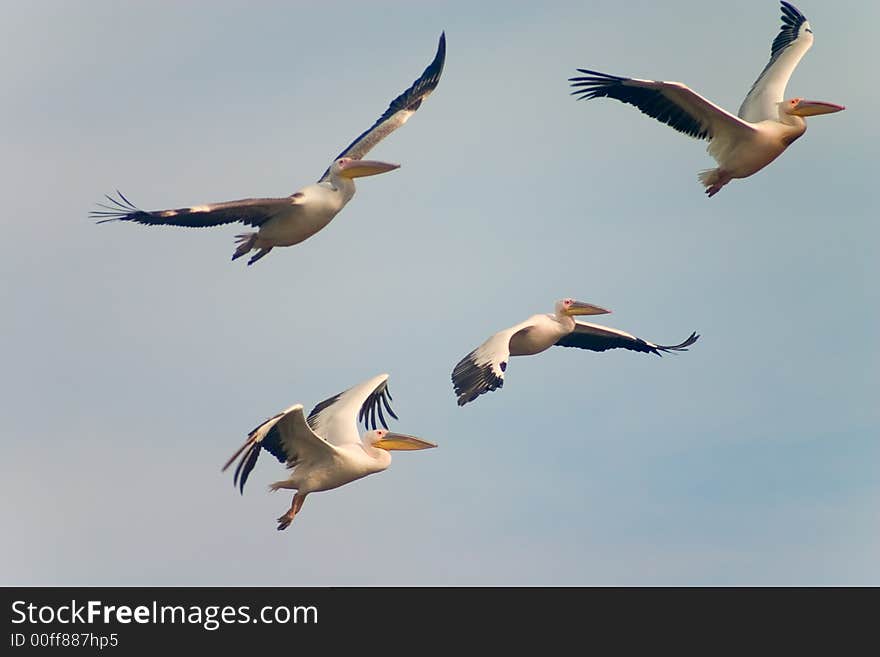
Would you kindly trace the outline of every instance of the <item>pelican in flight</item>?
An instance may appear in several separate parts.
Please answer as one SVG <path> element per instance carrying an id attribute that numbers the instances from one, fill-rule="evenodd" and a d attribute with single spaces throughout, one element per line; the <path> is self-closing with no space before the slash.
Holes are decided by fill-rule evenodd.
<path id="1" fill-rule="evenodd" d="M 617 348 L 660 355 L 664 352 L 686 351 L 700 337 L 694 333 L 678 345 L 667 346 L 651 343 L 620 330 L 595 324 L 575 321 L 572 316 L 606 314 L 612 312 L 598 306 L 567 298 L 556 302 L 554 313 L 534 315 L 524 321 L 496 333 L 462 359 L 455 367 L 452 373 L 452 380 L 459 407 L 472 401 L 482 394 L 501 388 L 504 382 L 504 376 L 510 356 L 534 355 L 544 351 L 554 345 L 600 351 Z"/>
<path id="2" fill-rule="evenodd" d="M 718 168 L 701 171 L 698 176 L 709 198 L 734 178 L 746 178 L 767 166 L 806 131 L 805 117 L 837 112 L 846 108 L 827 102 L 807 100 L 799 97 L 783 100 L 787 83 L 797 64 L 813 43 L 813 32 L 805 16 L 790 3 L 782 1 L 782 28 L 772 43 L 770 60 L 753 85 L 735 116 L 696 93 L 683 83 L 619 77 L 587 69 L 577 69 L 584 76 L 568 78 L 575 90 L 571 93 L 581 99 L 608 97 L 633 105 L 646 114 L 687 135 L 709 141 L 708 151 L 718 164 Z"/>
<path id="3" fill-rule="evenodd" d="M 433 60 L 418 79 L 406 90 L 393 100 L 374 125 L 360 135 L 336 157 L 316 184 L 309 185 L 289 196 L 281 198 L 252 198 L 166 210 L 146 211 L 139 209 L 117 190 L 118 199 L 107 195 L 108 204 L 98 204 L 100 209 L 89 213 L 101 223 L 112 221 L 130 221 L 147 225 L 169 225 L 187 227 L 206 227 L 238 222 L 255 227 L 257 231 L 236 235 L 237 246 L 232 257 L 233 261 L 253 250 L 258 250 L 248 261 L 249 266 L 269 253 L 275 246 L 291 246 L 306 240 L 329 224 L 355 194 L 354 178 L 380 174 L 399 168 L 398 164 L 362 159 L 373 147 L 408 120 L 437 86 L 444 66 L 446 45 L 444 32 Z"/>
<path id="4" fill-rule="evenodd" d="M 286 529 L 300 510 L 308 493 L 333 489 L 371 474 L 385 470 L 391 463 L 390 450 L 418 450 L 436 447 L 434 444 L 409 435 L 388 431 L 382 407 L 393 417 L 397 419 L 389 404 L 388 374 L 380 374 L 318 404 L 306 418 L 301 404 L 294 405 L 262 423 L 250 432 L 246 441 L 223 466 L 223 472 L 239 458 L 234 474 L 234 484 L 239 486 L 241 492 L 263 448 L 292 470 L 289 478 L 270 484 L 270 490 L 289 489 L 296 490 L 290 509 L 278 519 L 278 530 Z M 362 421 L 370 430 L 360 437 L 357 424 Z M 377 428 L 377 414 L 383 428 Z"/>

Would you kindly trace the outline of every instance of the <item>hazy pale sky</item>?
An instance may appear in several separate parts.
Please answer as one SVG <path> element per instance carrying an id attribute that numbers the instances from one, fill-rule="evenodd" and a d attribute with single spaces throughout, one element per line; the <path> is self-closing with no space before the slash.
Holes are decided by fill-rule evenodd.
<path id="1" fill-rule="evenodd" d="M 880 377 L 877 164 L 880 146 L 876 35 L 880 4 L 798 1 L 816 37 L 786 94 L 844 104 L 846 112 L 811 118 L 807 134 L 765 170 L 706 199 L 695 174 L 714 165 L 704 146 L 611 99 L 576 102 L 566 81 L 579 66 L 624 75 L 681 81 L 733 112 L 767 61 L 780 21 L 777 0 L 634 2 L 108 2 L 4 2 L 0 19 L 3 219 L 0 301 L 4 310 L 0 521 L 5 526 L 0 583 L 11 585 L 528 585 L 880 584 Z M 447 33 L 447 62 L 439 87 L 410 121 L 369 155 L 403 165 L 398 171 L 359 181 L 357 195 L 326 229 L 299 246 L 277 250 L 251 268 L 229 260 L 240 225 L 198 230 L 92 223 L 87 212 L 116 187 L 147 210 L 291 192 L 318 179 L 332 157 L 373 121 L 431 60 L 441 30 Z M 398 429 L 440 444 L 437 450 L 396 454 L 389 470 L 309 499 L 290 530 L 277 533 L 274 520 L 290 505 L 290 494 L 265 491 L 285 470 L 265 455 L 241 497 L 220 467 L 255 424 L 294 402 L 310 406 L 379 372 L 389 372 Z M 596 320 L 658 343 L 677 343 L 695 329 L 703 337 L 689 352 L 660 358 L 622 351 L 598 353 L 561 349 L 511 361 L 504 388 L 459 409 L 449 379 L 453 364 L 493 332 L 551 307 L 567 295 L 614 310 Z"/>

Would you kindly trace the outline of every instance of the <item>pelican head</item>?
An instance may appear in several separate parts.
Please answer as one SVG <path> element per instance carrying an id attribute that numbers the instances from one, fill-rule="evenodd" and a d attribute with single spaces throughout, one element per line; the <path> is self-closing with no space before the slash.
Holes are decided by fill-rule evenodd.
<path id="1" fill-rule="evenodd" d="M 611 311 L 595 305 L 578 301 L 571 298 L 566 298 L 556 302 L 555 309 L 557 316 L 594 315 L 607 314 Z"/>
<path id="2" fill-rule="evenodd" d="M 844 106 L 821 101 L 812 101 L 801 98 L 794 98 L 783 102 L 783 109 L 785 113 L 801 117 L 813 116 L 838 112 L 844 110 Z"/>
<path id="3" fill-rule="evenodd" d="M 384 429 L 379 429 L 368 432 L 364 437 L 364 441 L 374 447 L 388 451 L 395 450 L 407 450 L 405 451 L 419 450 L 438 447 L 437 445 L 410 435 L 392 432 Z"/>
<path id="4" fill-rule="evenodd" d="M 369 160 L 361 160 L 344 157 L 336 160 L 331 166 L 330 174 L 350 179 L 375 175 L 391 171 L 400 167 L 399 164 L 388 163 L 379 161 Z"/>

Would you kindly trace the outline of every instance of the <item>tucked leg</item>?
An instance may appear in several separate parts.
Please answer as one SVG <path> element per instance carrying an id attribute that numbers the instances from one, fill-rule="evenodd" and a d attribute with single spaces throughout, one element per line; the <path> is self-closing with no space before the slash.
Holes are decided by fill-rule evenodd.
<path id="1" fill-rule="evenodd" d="M 243 234 L 235 235 L 235 240 L 238 245 L 232 257 L 232 261 L 246 254 L 255 247 L 257 237 L 257 233 L 247 233 Z"/>
<path id="2" fill-rule="evenodd" d="M 295 516 L 301 509 L 306 496 L 305 494 L 296 493 L 293 498 L 290 509 L 285 514 L 278 518 L 278 530 L 285 530 L 293 521 Z"/>
<path id="3" fill-rule="evenodd" d="M 727 184 L 732 180 L 732 177 L 724 171 L 717 169 L 718 173 L 714 182 L 705 190 L 708 197 L 710 198 L 716 194 Z"/>
<path id="4" fill-rule="evenodd" d="M 266 247 L 262 248 L 253 256 L 249 260 L 247 264 L 250 266 L 266 255 L 271 251 L 273 247 L 269 246 L 271 247 Z"/>

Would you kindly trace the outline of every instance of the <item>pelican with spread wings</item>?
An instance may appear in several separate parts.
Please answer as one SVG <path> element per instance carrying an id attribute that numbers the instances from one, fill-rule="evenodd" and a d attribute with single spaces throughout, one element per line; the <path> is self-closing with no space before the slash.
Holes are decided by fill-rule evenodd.
<path id="1" fill-rule="evenodd" d="M 318 404 L 306 418 L 302 404 L 294 405 L 262 423 L 250 432 L 246 441 L 223 466 L 223 472 L 238 459 L 234 474 L 234 484 L 240 487 L 241 492 L 262 451 L 266 450 L 292 471 L 288 478 L 271 484 L 269 490 L 296 489 L 290 509 L 278 519 L 278 530 L 286 529 L 300 510 L 309 493 L 329 490 L 386 469 L 391 463 L 390 450 L 419 450 L 436 447 L 436 445 L 410 435 L 388 431 L 383 409 L 393 418 L 397 419 L 389 403 L 388 374 L 380 374 Z M 359 421 L 369 430 L 362 437 L 358 430 Z M 377 415 L 382 428 L 377 428 Z"/>
<path id="2" fill-rule="evenodd" d="M 208 227 L 238 222 L 255 227 L 257 231 L 236 235 L 237 247 L 232 256 L 233 260 L 251 252 L 257 251 L 248 261 L 249 266 L 266 255 L 275 247 L 295 245 L 307 239 L 328 225 L 355 194 L 354 178 L 384 173 L 399 168 L 398 164 L 362 159 L 373 147 L 408 120 L 437 86 L 444 66 L 446 45 L 444 32 L 440 38 L 435 57 L 419 78 L 393 101 L 375 124 L 359 136 L 335 158 L 317 183 L 309 185 L 289 196 L 281 198 L 252 198 L 173 209 L 149 211 L 140 210 L 119 191 L 116 197 L 107 196 L 108 203 L 103 203 L 89 215 L 102 223 L 112 221 L 128 221 L 148 225 L 168 225 L 186 227 Z"/>
<path id="3" fill-rule="evenodd" d="M 451 376 L 458 405 L 462 406 L 474 400 L 480 395 L 501 388 L 510 356 L 536 355 L 555 345 L 598 351 L 619 348 L 659 355 L 666 352 L 686 351 L 700 337 L 694 332 L 680 344 L 668 346 L 652 343 L 620 330 L 590 323 L 575 321 L 572 316 L 606 314 L 612 312 L 598 306 L 567 298 L 556 302 L 554 313 L 534 315 L 526 320 L 496 333 L 466 356 L 455 367 Z"/>
<path id="4" fill-rule="evenodd" d="M 582 76 L 568 78 L 578 99 L 608 97 L 633 105 L 646 114 L 689 136 L 710 141 L 707 150 L 720 166 L 699 172 L 699 178 L 708 196 L 713 196 L 732 179 L 748 177 L 770 164 L 806 131 L 805 117 L 842 111 L 843 106 L 821 101 L 813 101 L 798 97 L 784 100 L 785 88 L 797 64 L 813 43 L 813 31 L 805 16 L 789 2 L 781 1 L 782 27 L 772 44 L 770 60 L 749 91 L 736 116 L 709 101 L 682 83 L 621 77 L 586 69 L 578 69 Z"/>

